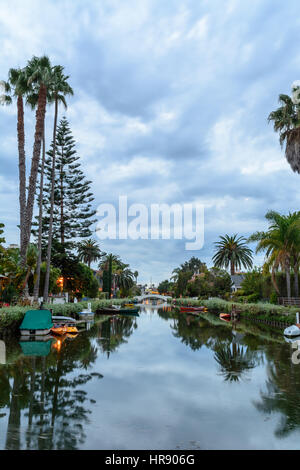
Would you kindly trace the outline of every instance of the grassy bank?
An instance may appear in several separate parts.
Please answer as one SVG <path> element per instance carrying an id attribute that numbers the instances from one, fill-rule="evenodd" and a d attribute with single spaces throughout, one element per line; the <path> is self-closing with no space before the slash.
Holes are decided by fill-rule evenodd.
<path id="1" fill-rule="evenodd" d="M 202 305 L 206 306 L 210 312 L 218 313 L 222 312 L 227 313 L 231 313 L 233 304 L 240 312 L 241 317 L 258 320 L 278 321 L 291 324 L 295 323 L 296 313 L 300 308 L 292 307 L 285 307 L 268 303 L 240 303 L 227 301 L 218 298 L 214 298 L 207 300 L 194 300 L 186 298 L 182 299 L 176 299 L 177 303 L 182 303 L 182 305 L 193 305 L 197 306 Z"/>
<path id="2" fill-rule="evenodd" d="M 10 333 L 14 333 L 17 332 L 26 312 L 31 309 L 35 309 L 37 307 L 30 307 L 28 306 L 24 307 L 16 306 L 11 307 L 5 307 L 0 309 L 0 332 L 6 331 Z M 44 307 L 46 309 L 52 309 L 54 315 L 71 316 L 75 315 L 84 309 L 88 307 L 88 301 L 84 302 L 63 304 L 45 304 Z M 107 299 L 103 299 L 99 300 L 91 300 L 92 311 L 102 307 L 107 306 L 112 303 L 112 301 Z M 114 304 L 121 304 L 129 299 L 114 299 L 113 302 Z"/>

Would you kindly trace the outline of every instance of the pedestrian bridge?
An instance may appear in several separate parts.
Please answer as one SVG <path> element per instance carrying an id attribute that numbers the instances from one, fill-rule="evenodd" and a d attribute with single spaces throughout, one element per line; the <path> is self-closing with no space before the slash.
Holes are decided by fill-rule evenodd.
<path id="1" fill-rule="evenodd" d="M 139 301 L 137 302 L 141 302 L 144 300 L 152 299 L 157 300 L 161 300 L 167 303 L 168 299 L 172 299 L 172 297 L 170 296 L 165 296 L 157 294 L 143 294 L 145 295 L 137 296 L 136 295 L 135 300 Z"/>

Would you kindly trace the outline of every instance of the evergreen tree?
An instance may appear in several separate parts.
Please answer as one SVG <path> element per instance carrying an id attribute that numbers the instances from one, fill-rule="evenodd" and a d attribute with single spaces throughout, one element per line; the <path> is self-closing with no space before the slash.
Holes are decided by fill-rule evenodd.
<path id="1" fill-rule="evenodd" d="M 76 152 L 75 143 L 67 120 L 64 116 L 61 120 L 57 129 L 56 142 L 55 179 L 54 209 L 53 220 L 53 252 L 60 246 L 59 252 L 69 254 L 76 246 L 76 239 L 91 237 L 92 233 L 90 226 L 97 221 L 92 218 L 96 212 L 92 207 L 93 195 L 90 190 L 91 181 L 88 181 L 80 168 L 79 157 Z M 43 243 L 44 251 L 47 244 L 47 235 L 49 228 L 50 200 L 52 169 L 52 161 L 53 143 L 52 143 L 45 162 L 45 171 L 46 181 L 43 202 L 44 209 L 43 226 Z"/>

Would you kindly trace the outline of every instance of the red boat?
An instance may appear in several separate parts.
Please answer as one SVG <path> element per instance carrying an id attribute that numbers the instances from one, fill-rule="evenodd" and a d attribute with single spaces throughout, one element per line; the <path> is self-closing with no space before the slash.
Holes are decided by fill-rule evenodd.
<path id="1" fill-rule="evenodd" d="M 187 306 L 183 306 L 185 307 L 180 307 L 180 311 L 183 312 L 190 312 L 194 311 L 198 312 L 196 311 L 206 312 L 207 310 L 207 308 L 203 306 L 197 307 L 189 306 L 191 307 Z"/>
<path id="2" fill-rule="evenodd" d="M 231 317 L 231 315 L 227 313 L 221 313 L 219 316 L 219 318 L 223 320 L 230 321 Z"/>

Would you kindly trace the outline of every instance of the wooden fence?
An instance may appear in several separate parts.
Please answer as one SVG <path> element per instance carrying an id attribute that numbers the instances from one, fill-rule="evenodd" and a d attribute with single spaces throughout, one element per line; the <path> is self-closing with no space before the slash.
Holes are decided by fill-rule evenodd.
<path id="1" fill-rule="evenodd" d="M 278 302 L 280 305 L 287 306 L 295 306 L 300 307 L 300 297 L 280 297 L 279 299 L 278 297 Z"/>

